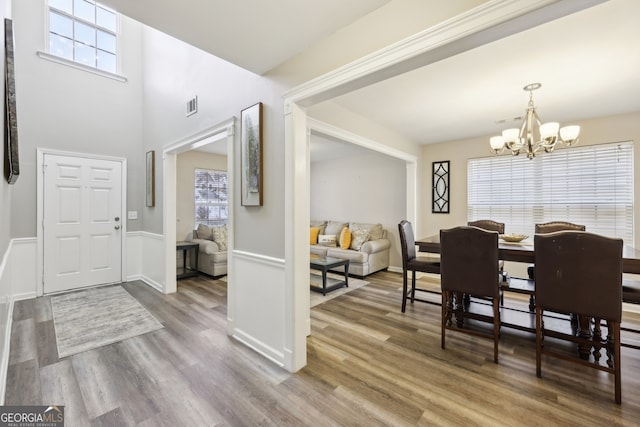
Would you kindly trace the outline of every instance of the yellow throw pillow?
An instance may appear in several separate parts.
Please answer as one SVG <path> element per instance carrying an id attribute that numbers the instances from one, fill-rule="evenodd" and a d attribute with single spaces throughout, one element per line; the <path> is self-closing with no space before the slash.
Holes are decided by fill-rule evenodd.
<path id="1" fill-rule="evenodd" d="M 317 244 L 318 240 L 318 236 L 320 231 L 320 228 L 318 227 L 310 227 L 310 244 L 313 245 Z"/>
<path id="2" fill-rule="evenodd" d="M 349 249 L 351 242 L 351 233 L 348 227 L 344 227 L 341 232 L 339 238 L 339 244 L 342 249 Z"/>

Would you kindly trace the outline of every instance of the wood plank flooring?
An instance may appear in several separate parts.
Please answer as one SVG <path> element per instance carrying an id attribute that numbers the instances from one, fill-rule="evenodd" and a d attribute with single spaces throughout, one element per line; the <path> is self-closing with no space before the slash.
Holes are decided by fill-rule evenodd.
<path id="1" fill-rule="evenodd" d="M 123 286 L 165 325 L 165 329 L 58 360 L 49 297 L 18 302 L 15 306 L 5 404 L 65 404 L 66 426 L 401 426 L 444 425 L 569 426 L 640 425 L 640 351 L 622 348 L 622 406 L 614 404 L 612 375 L 550 358 L 543 358 L 543 379 L 535 376 L 535 342 L 533 334 L 510 329 L 502 329 L 499 366 L 492 362 L 492 342 L 463 334 L 447 333 L 447 350 L 440 349 L 440 307 L 417 302 L 401 314 L 401 274 L 380 272 L 366 278 L 371 284 L 312 308 L 312 333 L 308 340 L 308 365 L 296 374 L 288 373 L 226 335 L 226 282 L 199 277 L 179 281 L 178 293 L 164 296 L 138 281 Z M 640 317 L 625 316 L 626 325 L 640 328 Z M 508 299 L 506 303 L 526 304 L 526 300 Z M 623 339 L 634 339 L 631 335 L 623 333 Z"/>

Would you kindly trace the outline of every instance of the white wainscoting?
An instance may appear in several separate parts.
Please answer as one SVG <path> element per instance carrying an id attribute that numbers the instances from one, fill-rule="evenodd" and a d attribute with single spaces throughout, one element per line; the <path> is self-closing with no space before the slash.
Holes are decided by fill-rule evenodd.
<path id="1" fill-rule="evenodd" d="M 285 283 L 284 260 L 235 250 L 229 259 L 228 273 L 228 283 L 233 285 L 228 287 L 228 333 L 236 339 L 258 352 L 280 366 L 285 367 L 285 357 L 291 350 L 285 348 L 285 295 L 284 291 Z"/>
<path id="2" fill-rule="evenodd" d="M 37 270 L 35 267 L 37 264 L 37 238 L 17 238 L 12 240 L 11 251 L 11 289 L 12 295 L 15 301 L 33 298 L 37 297 Z"/>
<path id="3" fill-rule="evenodd" d="M 11 290 L 12 273 L 11 252 L 12 242 L 10 242 L 2 258 L 0 265 L 0 344 L 1 348 L 0 369 L 0 405 L 4 405 L 5 401 L 6 382 L 9 359 L 10 341 L 10 334 L 12 326 L 13 301 Z"/>
<path id="4" fill-rule="evenodd" d="M 165 283 L 164 272 L 164 239 L 163 235 L 141 231 L 128 232 L 126 241 L 127 249 L 127 260 L 126 264 L 127 272 L 127 281 L 142 280 L 147 284 L 160 292 L 164 292 Z"/>

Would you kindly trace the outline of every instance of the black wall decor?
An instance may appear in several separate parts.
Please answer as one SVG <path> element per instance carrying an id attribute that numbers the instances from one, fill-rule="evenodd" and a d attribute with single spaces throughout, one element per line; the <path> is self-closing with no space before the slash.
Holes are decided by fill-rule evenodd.
<path id="1" fill-rule="evenodd" d="M 450 161 L 439 161 L 432 163 L 432 213 L 449 213 L 450 206 L 449 187 L 450 183 L 449 179 L 450 171 Z"/>

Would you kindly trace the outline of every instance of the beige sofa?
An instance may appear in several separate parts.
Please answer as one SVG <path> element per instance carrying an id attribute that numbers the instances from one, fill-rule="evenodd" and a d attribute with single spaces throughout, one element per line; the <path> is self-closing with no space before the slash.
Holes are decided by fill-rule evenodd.
<path id="1" fill-rule="evenodd" d="M 324 220 L 322 221 L 311 221 L 311 228 L 319 228 L 318 239 L 322 240 L 320 236 L 335 236 L 336 245 L 330 242 L 322 243 L 313 243 L 310 237 L 310 250 L 311 254 L 349 260 L 349 275 L 363 277 L 375 272 L 389 268 L 390 243 L 386 230 L 379 224 L 361 223 Z M 344 249 L 339 245 L 341 232 L 347 226 L 352 237 L 349 247 Z M 344 271 L 344 267 L 339 267 L 335 271 Z M 312 229 L 310 236 L 314 233 Z"/>
<path id="2" fill-rule="evenodd" d="M 193 237 L 192 241 L 199 244 L 198 267 L 199 271 L 215 278 L 221 277 L 227 274 L 227 229 L 226 225 L 218 227 L 210 227 L 200 224 L 197 229 L 193 231 Z"/>

